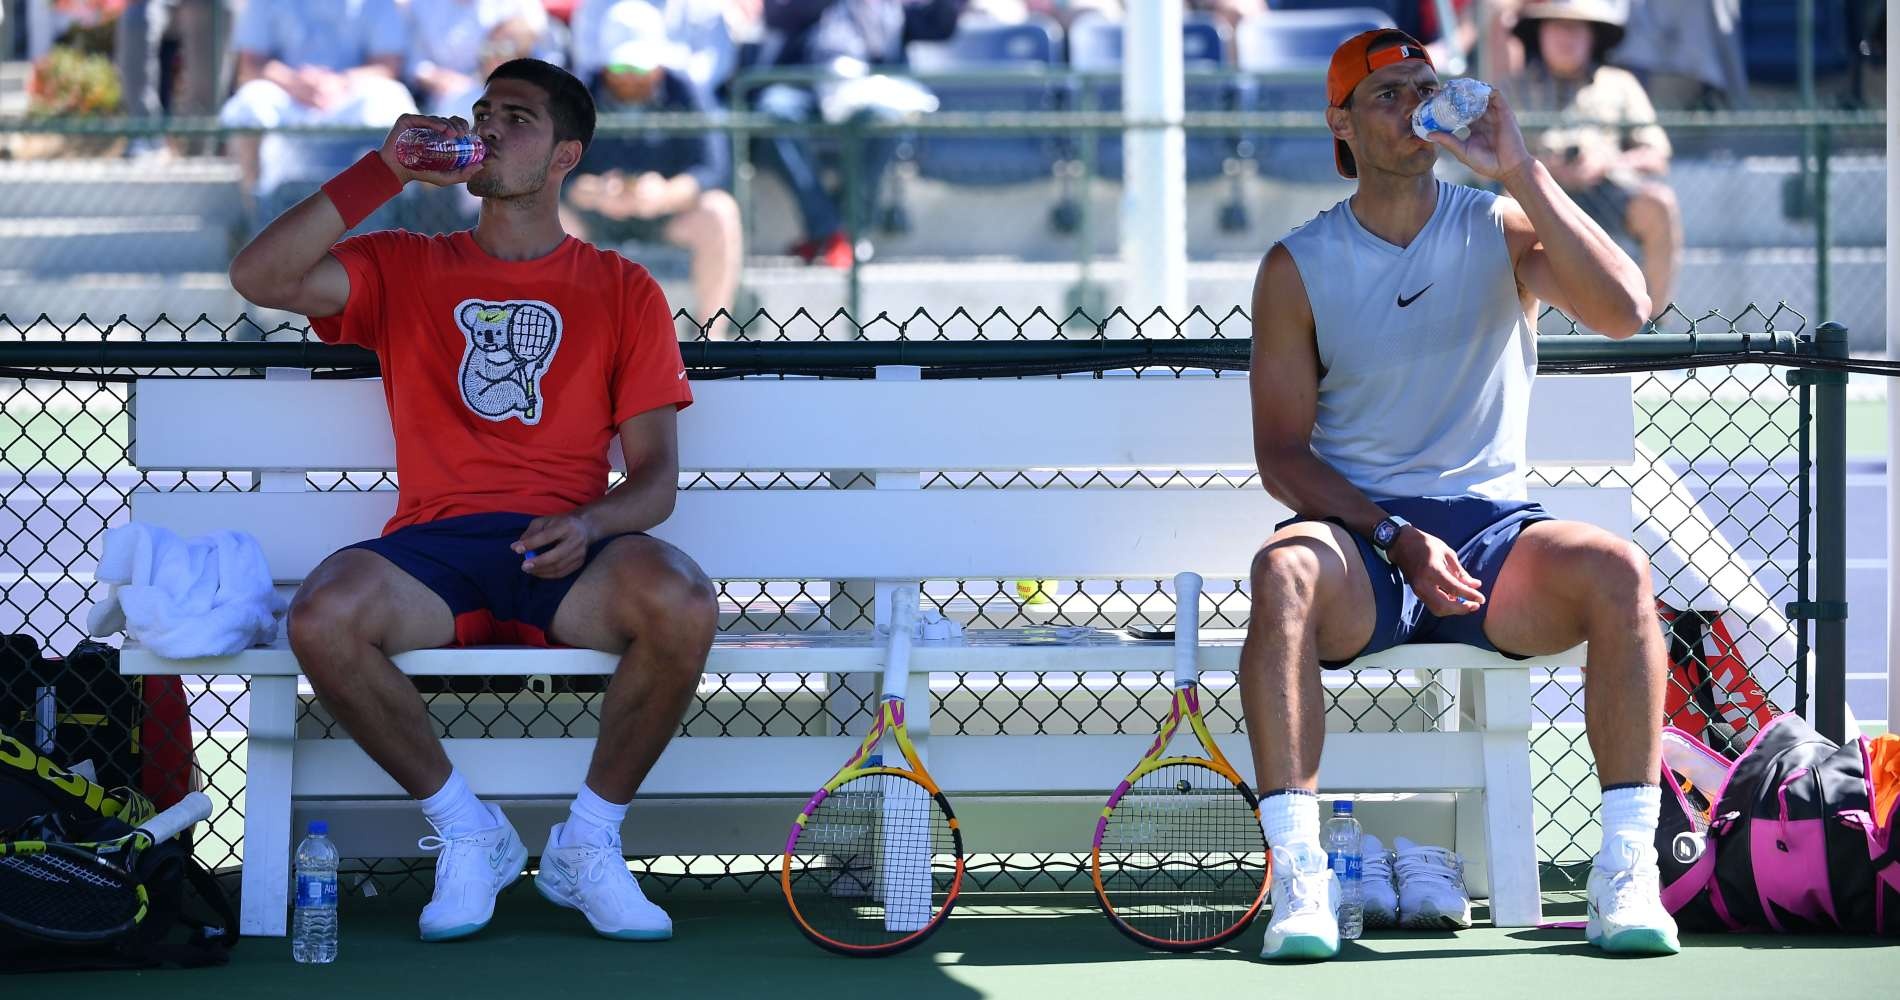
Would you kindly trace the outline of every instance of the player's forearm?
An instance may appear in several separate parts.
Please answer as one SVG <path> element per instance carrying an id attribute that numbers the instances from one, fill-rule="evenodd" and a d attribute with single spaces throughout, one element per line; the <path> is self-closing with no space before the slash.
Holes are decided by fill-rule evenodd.
<path id="1" fill-rule="evenodd" d="M 1369 538 L 1374 527 L 1387 516 L 1366 494 L 1306 447 L 1262 451 L 1257 455 L 1262 483 L 1270 494 L 1292 511 L 1304 517 L 1337 519 L 1356 533 Z"/>
<path id="2" fill-rule="evenodd" d="M 596 539 L 622 534 L 646 531 L 664 522 L 674 510 L 678 487 L 676 473 L 667 474 L 661 470 L 637 470 L 630 473 L 627 479 L 600 499 L 581 507 L 576 513 L 586 521 Z"/>
<path id="3" fill-rule="evenodd" d="M 1616 338 L 1636 333 L 1649 316 L 1650 306 L 1641 270 L 1619 246 L 1565 194 L 1545 166 L 1532 159 L 1505 177 L 1506 192 L 1521 205 L 1549 259 L 1552 273 L 1582 323 Z"/>

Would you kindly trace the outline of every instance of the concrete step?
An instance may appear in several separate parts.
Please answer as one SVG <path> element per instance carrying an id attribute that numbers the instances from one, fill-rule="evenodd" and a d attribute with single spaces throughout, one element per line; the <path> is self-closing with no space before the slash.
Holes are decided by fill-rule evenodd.
<path id="1" fill-rule="evenodd" d="M 110 159 L 0 162 L 0 219 L 103 216 L 194 215 L 219 224 L 236 223 L 241 212 L 237 167 L 231 162 L 213 159 L 192 159 L 163 162 Z"/>
<path id="2" fill-rule="evenodd" d="M 24 271 L 48 277 L 72 273 L 127 272 L 167 273 L 224 270 L 232 257 L 231 232 L 226 226 L 209 223 L 199 215 L 156 215 L 72 217 L 0 218 L 0 269 Z"/>

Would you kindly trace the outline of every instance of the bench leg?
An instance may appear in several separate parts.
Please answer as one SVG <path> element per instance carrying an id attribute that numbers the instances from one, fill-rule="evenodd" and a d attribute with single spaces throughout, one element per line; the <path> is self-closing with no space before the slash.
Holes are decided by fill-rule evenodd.
<path id="1" fill-rule="evenodd" d="M 1493 925 L 1503 927 L 1532 927 L 1541 922 L 1541 900 L 1533 818 L 1529 752 L 1530 687 L 1527 670 L 1484 670 L 1481 715 L 1483 738 L 1485 840 Z"/>
<path id="2" fill-rule="evenodd" d="M 292 759 L 298 703 L 296 676 L 252 677 L 250 692 L 245 785 L 244 850 L 240 928 L 243 935 L 286 936 L 291 854 Z"/>

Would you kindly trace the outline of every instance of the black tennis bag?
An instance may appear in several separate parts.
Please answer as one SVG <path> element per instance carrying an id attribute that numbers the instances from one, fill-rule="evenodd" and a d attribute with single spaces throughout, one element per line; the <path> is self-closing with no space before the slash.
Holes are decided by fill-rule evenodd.
<path id="1" fill-rule="evenodd" d="M 231 902 L 216 879 L 192 857 L 189 834 L 154 845 L 141 853 L 133 870 L 148 895 L 146 916 L 116 939 L 80 944 L 48 939 L 0 922 L 0 972 L 40 972 L 60 970 L 150 968 L 163 966 L 196 967 L 224 964 L 238 937 L 238 922 Z M 112 840 L 132 833 L 133 825 L 153 815 L 149 802 L 127 788 L 112 791 L 57 767 L 17 740 L 0 733 L 0 843 L 29 840 L 80 843 Z"/>

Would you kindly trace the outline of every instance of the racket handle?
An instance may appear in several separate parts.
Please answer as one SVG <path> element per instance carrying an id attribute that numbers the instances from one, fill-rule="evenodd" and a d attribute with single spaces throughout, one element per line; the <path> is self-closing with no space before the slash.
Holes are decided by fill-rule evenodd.
<path id="1" fill-rule="evenodd" d="M 1182 572 L 1175 577 L 1177 608 L 1174 636 L 1175 683 L 1178 688 L 1194 683 L 1198 678 L 1198 640 L 1199 608 L 1203 582 L 1202 577 L 1192 572 Z"/>
<path id="2" fill-rule="evenodd" d="M 176 804 L 141 825 L 140 829 L 155 844 L 164 842 L 211 816 L 214 803 L 203 793 L 194 791 L 188 794 Z"/>
<path id="3" fill-rule="evenodd" d="M 905 697 L 908 692 L 908 680 L 913 628 L 920 599 L 919 589 L 911 586 L 893 588 L 891 595 L 891 630 L 884 682 L 884 697 Z"/>

